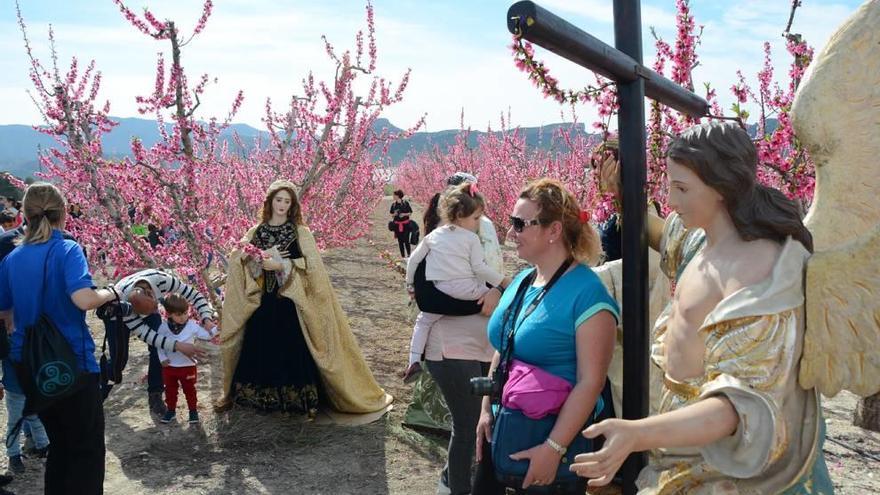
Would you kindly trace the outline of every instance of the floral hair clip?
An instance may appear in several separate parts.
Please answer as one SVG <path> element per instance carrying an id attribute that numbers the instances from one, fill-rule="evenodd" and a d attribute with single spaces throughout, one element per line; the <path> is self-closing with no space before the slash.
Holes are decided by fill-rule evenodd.
<path id="1" fill-rule="evenodd" d="M 477 186 L 475 183 L 471 183 L 469 186 L 469 194 L 472 196 L 470 197 L 475 197 L 477 193 Z"/>
<path id="2" fill-rule="evenodd" d="M 591 218 L 590 213 L 585 210 L 580 210 L 579 213 L 579 220 L 581 224 L 585 224 L 589 222 Z"/>

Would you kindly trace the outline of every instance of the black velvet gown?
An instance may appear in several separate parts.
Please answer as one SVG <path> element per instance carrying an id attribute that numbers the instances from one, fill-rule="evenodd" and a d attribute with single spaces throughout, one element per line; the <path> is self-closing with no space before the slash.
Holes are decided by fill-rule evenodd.
<path id="1" fill-rule="evenodd" d="M 281 411 L 301 413 L 314 417 L 318 404 L 320 384 L 320 372 L 306 344 L 294 302 L 279 295 L 279 289 L 274 272 L 263 270 L 263 292 L 260 305 L 246 323 L 242 350 L 233 378 L 234 402 L 266 412 Z M 279 226 L 263 224 L 258 227 L 251 243 L 262 250 L 276 246 L 283 253 L 286 249 L 293 259 L 302 256 L 296 238 L 296 227 L 289 222 Z"/>

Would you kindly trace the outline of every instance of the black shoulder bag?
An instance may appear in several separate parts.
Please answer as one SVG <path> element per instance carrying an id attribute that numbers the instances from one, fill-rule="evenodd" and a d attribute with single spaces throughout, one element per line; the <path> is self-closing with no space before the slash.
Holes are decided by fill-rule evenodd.
<path id="1" fill-rule="evenodd" d="M 115 295 L 115 305 L 112 315 L 108 315 L 107 318 L 115 318 L 115 330 L 111 337 L 106 330 L 102 344 L 99 366 L 102 388 L 108 396 L 111 387 L 107 385 L 112 381 L 114 385 L 123 382 L 123 373 L 129 357 L 129 330 L 124 320 L 123 312 L 119 307 L 121 300 L 115 289 L 111 289 Z M 108 339 L 113 339 L 109 355 L 107 351 L 108 345 Z"/>
<path id="2" fill-rule="evenodd" d="M 426 267 L 427 259 L 423 259 L 417 266 L 414 278 L 415 300 L 418 308 L 422 311 L 452 316 L 462 316 L 478 314 L 482 311 L 482 306 L 475 301 L 456 299 L 437 289 L 434 283 L 426 279 Z"/>
<path id="3" fill-rule="evenodd" d="M 409 236 L 409 240 L 410 244 L 415 245 L 419 245 L 420 232 L 420 228 L 418 224 L 415 220 L 410 220 L 409 225 L 408 223 L 410 238 Z"/>
<path id="4" fill-rule="evenodd" d="M 89 373 L 81 369 L 76 356 L 72 350 L 70 344 L 48 315 L 42 309 L 36 322 L 26 327 L 22 351 L 22 361 L 14 365 L 17 377 L 26 398 L 22 419 L 8 432 L 6 442 L 9 447 L 11 439 L 17 438 L 24 417 L 41 412 L 60 401 L 78 392 L 88 384 Z M 44 264 L 43 285 L 40 302 L 42 307 L 45 302 L 48 279 L 48 263 L 56 243 L 49 247 Z M 85 347 L 85 335 L 83 335 L 83 347 Z"/>

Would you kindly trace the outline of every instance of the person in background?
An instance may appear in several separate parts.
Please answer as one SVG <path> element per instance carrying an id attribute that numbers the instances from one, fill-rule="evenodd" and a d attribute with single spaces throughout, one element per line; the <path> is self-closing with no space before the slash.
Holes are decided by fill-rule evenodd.
<path id="1" fill-rule="evenodd" d="M 158 227 L 153 224 L 148 224 L 148 232 L 147 239 L 152 249 L 154 249 L 158 246 L 163 244 L 162 238 L 162 234 Z"/>
<path id="2" fill-rule="evenodd" d="M 74 219 L 78 219 L 81 218 L 83 214 L 81 209 L 79 205 L 77 204 L 71 204 L 69 208 L 69 216 Z"/>
<path id="3" fill-rule="evenodd" d="M 3 232 L 14 230 L 16 227 L 16 214 L 9 209 L 5 209 L 0 212 L 0 234 L 5 233 Z"/>
<path id="4" fill-rule="evenodd" d="M 413 211 L 409 202 L 404 199 L 404 192 L 399 189 L 393 192 L 394 201 L 391 203 L 390 212 L 392 219 L 393 230 L 395 238 L 398 242 L 401 257 L 405 259 L 409 257 L 412 248 L 411 245 L 410 216 Z"/>
<path id="5" fill-rule="evenodd" d="M 25 394 L 18 381 L 10 359 L 3 359 L 2 367 L 3 371 L 2 385 L 0 383 L 0 399 L 5 395 L 7 415 L 7 432 L 13 430 L 22 416 L 25 404 Z M 45 458 L 48 454 L 49 439 L 42 423 L 36 415 L 29 415 L 24 420 L 22 429 L 26 435 L 25 453 L 28 457 L 39 458 Z M 8 468 L 15 474 L 25 473 L 26 468 L 22 458 L 22 449 L 19 441 L 21 429 L 12 441 L 7 443 Z M 7 331 L 11 332 L 13 328 L 0 324 L 0 338 L 8 338 Z"/>

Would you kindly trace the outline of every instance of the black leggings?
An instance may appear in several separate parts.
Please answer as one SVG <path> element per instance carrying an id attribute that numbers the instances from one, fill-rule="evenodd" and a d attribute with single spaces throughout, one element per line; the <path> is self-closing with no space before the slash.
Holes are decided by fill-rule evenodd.
<path id="1" fill-rule="evenodd" d="M 103 493 L 103 486 L 105 467 L 104 417 L 98 375 L 91 374 L 85 387 L 71 395 L 58 401 L 38 414 L 49 436 L 51 443 L 45 469 L 44 482 L 44 494 L 49 495 L 81 494 L 86 495 L 98 495 Z"/>
<path id="2" fill-rule="evenodd" d="M 409 233 L 408 232 L 397 235 L 397 239 L 401 257 L 408 257 L 411 253 L 411 245 L 409 241 Z"/>

